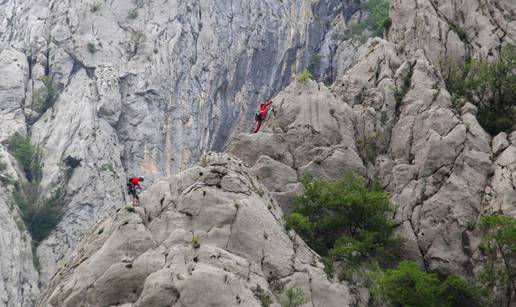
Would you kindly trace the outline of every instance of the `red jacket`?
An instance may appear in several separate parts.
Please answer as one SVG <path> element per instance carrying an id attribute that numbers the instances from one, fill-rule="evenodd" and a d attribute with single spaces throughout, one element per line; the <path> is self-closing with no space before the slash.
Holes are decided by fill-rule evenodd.
<path id="1" fill-rule="evenodd" d="M 270 101 L 266 103 L 261 106 L 260 110 L 260 114 L 261 120 L 265 120 L 266 117 L 268 112 L 267 107 L 271 104 L 272 104 L 273 101 L 272 100 L 268 100 Z"/>
<path id="2" fill-rule="evenodd" d="M 141 189 L 140 182 L 141 181 L 139 177 L 134 177 L 130 179 L 130 183 L 132 188 L 137 187 Z"/>

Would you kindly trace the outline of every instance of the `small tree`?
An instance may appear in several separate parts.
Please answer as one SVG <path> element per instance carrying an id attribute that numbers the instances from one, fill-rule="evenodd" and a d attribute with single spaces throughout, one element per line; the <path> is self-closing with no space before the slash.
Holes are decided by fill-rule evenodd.
<path id="1" fill-rule="evenodd" d="M 374 287 L 372 290 L 373 295 L 377 301 L 386 302 L 391 306 L 429 307 L 439 307 L 443 306 L 442 302 L 438 294 L 439 290 L 438 279 L 434 274 L 429 274 L 421 270 L 415 262 L 406 261 L 402 261 L 397 268 L 377 273 Z"/>
<path id="2" fill-rule="evenodd" d="M 298 79 L 302 82 L 305 82 L 312 79 L 313 78 L 313 74 L 307 69 L 305 69 L 300 75 Z"/>
<path id="3" fill-rule="evenodd" d="M 349 31 L 349 36 L 351 39 L 363 42 L 369 37 L 382 37 L 384 30 L 388 30 L 392 26 L 392 21 L 389 16 L 389 0 L 369 0 L 360 5 L 361 9 L 369 15 L 366 17 Z M 369 32 L 366 36 L 365 31 Z"/>
<path id="4" fill-rule="evenodd" d="M 492 294 L 494 302 L 500 306 L 510 306 L 513 297 L 516 293 L 516 219 L 503 215 L 492 215 L 482 217 L 480 225 L 484 232 L 481 244 L 481 251 L 485 254 L 486 258 L 483 270 L 479 273 L 479 278 L 487 288 L 494 290 Z"/>
<path id="5" fill-rule="evenodd" d="M 31 182 L 40 180 L 42 176 L 42 153 L 39 146 L 32 144 L 30 137 L 26 136 L 17 133 L 12 136 L 9 139 L 8 149 L 11 153 L 16 159 L 22 168 L 27 180 Z"/>
<path id="6" fill-rule="evenodd" d="M 482 59 L 469 59 L 463 62 L 457 60 L 445 59 L 440 61 L 440 69 L 444 79 L 446 87 L 452 95 L 454 105 L 461 107 L 457 102 L 463 97 L 476 104 L 479 110 L 477 118 L 482 127 L 488 132 L 493 135 L 503 131 L 509 132 L 516 128 L 516 88 L 516 45 L 508 45 L 503 47 L 497 60 L 493 61 L 489 61 Z"/>
<path id="7" fill-rule="evenodd" d="M 97 51 L 96 45 L 94 43 L 90 42 L 88 43 L 87 44 L 87 49 L 91 54 L 95 54 Z"/>
<path id="8" fill-rule="evenodd" d="M 39 113 L 43 113 L 50 108 L 53 107 L 57 99 L 58 93 L 55 85 L 52 76 L 48 75 L 41 78 L 43 86 L 39 88 L 34 90 L 33 95 L 33 109 Z"/>
<path id="9" fill-rule="evenodd" d="M 306 301 L 305 295 L 302 289 L 293 287 L 294 288 L 289 288 L 283 291 L 280 301 L 282 307 L 297 307 L 302 305 L 307 302 Z"/>
<path id="10" fill-rule="evenodd" d="M 379 256 L 384 253 L 389 245 L 396 241 L 391 238 L 393 231 L 393 226 L 388 217 L 392 212 L 388 194 L 382 191 L 377 187 L 367 187 L 363 179 L 353 174 L 349 174 L 341 180 L 336 182 L 320 181 L 314 181 L 305 176 L 301 181 L 304 187 L 304 194 L 296 199 L 296 204 L 291 215 L 287 216 L 287 223 L 297 231 L 310 247 L 323 256 L 331 255 L 334 259 L 357 263 L 369 257 Z"/>

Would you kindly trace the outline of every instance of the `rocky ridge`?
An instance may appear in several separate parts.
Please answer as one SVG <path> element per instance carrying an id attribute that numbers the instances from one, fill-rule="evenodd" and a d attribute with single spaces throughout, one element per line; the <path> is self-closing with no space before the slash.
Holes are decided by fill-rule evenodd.
<path id="1" fill-rule="evenodd" d="M 480 233 L 475 225 L 482 214 L 497 212 L 514 216 L 516 148 L 514 133 L 498 135 L 493 139 L 482 130 L 475 118 L 476 108 L 470 103 L 460 110 L 454 110 L 438 69 L 441 58 L 494 57 L 502 44 L 515 42 L 515 8 L 512 1 L 407 1 L 392 1 L 390 12 L 392 23 L 385 40 L 373 39 L 359 48 L 346 42 L 331 42 L 333 36 L 326 36 L 324 42 L 314 44 L 329 56 L 322 61 L 333 68 L 330 80 L 337 80 L 329 88 L 315 83 L 292 84 L 274 99 L 276 112 L 272 112 L 264 132 L 255 135 L 239 134 L 232 139 L 227 150 L 242 159 L 287 212 L 294 196 L 300 193 L 299 176 L 308 171 L 319 178 L 336 179 L 345 171 L 351 170 L 380 180 L 392 196 L 399 233 L 405 238 L 406 255 L 432 271 L 470 275 L 482 264 L 478 248 Z M 205 115 L 198 121 L 185 120 L 186 130 L 172 125 L 169 131 L 186 131 L 184 140 L 199 139 L 198 127 L 208 127 L 203 142 L 181 143 L 151 142 L 150 148 L 143 144 L 157 135 L 150 133 L 130 139 L 132 125 L 150 126 L 169 120 L 159 116 L 177 109 L 164 102 L 176 97 L 205 97 L 205 101 L 217 101 L 224 91 L 215 85 L 212 96 L 193 91 L 190 96 L 174 93 L 164 98 L 145 82 L 149 76 L 162 76 L 143 58 L 151 54 L 147 36 L 144 44 L 128 62 L 112 68 L 106 62 L 90 64 L 103 58 L 112 61 L 118 47 L 107 48 L 109 39 L 101 38 L 103 48 L 110 50 L 101 56 L 88 54 L 84 45 L 89 39 L 88 32 L 93 26 L 69 13 L 74 30 L 65 48 L 73 61 L 70 78 L 58 77 L 66 86 L 54 109 L 41 116 L 32 127 L 33 139 L 48 142 L 51 155 L 47 155 L 43 188 L 47 190 L 59 182 L 59 171 L 54 163 L 69 154 L 86 159 L 74 173 L 68 195 L 74 199 L 60 228 L 40 247 L 39 254 L 44 263 L 43 281 L 51 276 L 59 259 L 72 249 L 88 227 L 114 209 L 123 197 L 123 169 L 161 175 L 174 173 L 199 157 L 206 148 L 220 149 L 224 142 L 213 141 L 218 134 L 223 140 L 230 132 L 220 133 Z M 40 51 L 33 53 L 39 62 L 27 61 L 25 53 L 42 42 L 41 46 L 48 46 L 36 30 L 0 35 L 1 40 L 23 41 L 18 50 L 1 50 L 0 71 L 14 77 L 0 80 L 0 89 L 8 99 L 2 101 L 2 135 L 4 139 L 14 131 L 23 131 L 32 113 L 23 108 L 30 99 L 33 83 L 39 86 L 37 76 L 45 73 L 48 55 Z M 1 297 L 7 303 L 29 306 L 37 293 L 37 273 L 31 263 L 30 243 L 23 243 L 12 251 L 28 257 L 7 257 L 16 263 L 1 266 L 6 287 Z M 30 9 L 22 3 L 7 1 L 3 23 L 31 29 L 43 23 L 49 10 Z M 282 60 L 288 53 L 297 65 L 281 61 L 282 77 L 268 83 L 287 85 L 294 67 L 307 65 L 307 57 L 285 47 Z M 220 110 L 234 110 L 235 106 L 205 103 L 196 104 L 185 98 L 187 113 L 198 114 L 191 106 L 202 105 L 215 115 Z M 228 56 L 227 62 L 207 61 L 223 67 L 237 63 L 232 80 L 257 80 L 258 73 L 236 74 L 239 62 Z M 14 226 L 15 214 L 10 214 L 1 226 L 9 235 L 6 240 L 23 236 Z M 314 11 L 302 6 L 301 14 L 285 11 L 303 26 Z M 187 148 L 181 159 L 168 164 L 166 154 L 170 148 Z M 250 96 L 233 92 L 234 102 L 252 99 L 253 90 L 264 86 L 242 85 Z M 123 24 L 128 21 L 124 12 L 93 19 L 107 22 L 115 17 Z M 88 7 L 73 4 L 59 13 L 80 11 L 89 16 Z M 178 50 L 197 50 L 178 38 L 171 38 Z M 82 188 L 85 178 L 99 178 L 98 187 Z M 190 70 L 185 81 L 178 81 L 182 90 L 195 83 Z M 76 273 L 57 276 L 50 286 L 67 285 L 63 280 Z M 252 110 L 242 106 L 238 121 L 245 122 Z M 301 27 L 304 39 L 319 37 L 305 27 Z M 330 2 L 316 6 L 322 15 L 332 6 Z M 337 18 L 328 33 L 338 34 L 340 22 Z M 278 64 L 270 54 L 260 53 L 257 57 Z M 193 24 L 177 18 L 188 34 Z M 191 7 L 179 6 L 187 16 L 194 15 Z M 29 24 L 18 12 L 30 10 Z M 65 130 L 61 124 L 73 122 L 76 129 Z M 58 76 L 61 69 L 56 60 L 51 66 Z M 8 212 L 8 192 L 3 192 L 4 206 Z M 71 115 L 64 104 L 73 99 Z M 236 118 L 220 112 L 219 119 Z M 25 285 L 23 295 L 17 286 L 21 282 Z M 121 37 L 129 37 L 132 30 L 124 31 Z M 5 279 L 6 272 L 19 277 Z M 49 299 L 51 290 L 47 288 L 44 299 Z M 403 90 L 404 96 L 397 100 L 396 94 Z M 208 75 L 201 68 L 196 75 Z M 110 197 L 97 194 L 97 188 Z M 169 52 L 167 59 L 171 59 L 176 52 Z M 102 36 L 95 33 L 95 43 Z M 208 84 L 218 84 L 215 77 Z M 74 219 L 82 221 L 76 228 Z M 233 74 L 224 71 L 224 78 Z M 168 79 L 161 77 L 155 84 Z M 140 10 L 136 19 L 144 16 Z M 131 124 L 129 118 L 139 118 Z M 104 7 L 99 14 L 107 14 Z"/>
<path id="2" fill-rule="evenodd" d="M 351 306 L 353 299 L 346 284 L 333 283 L 328 280 L 317 255 L 293 232 L 286 232 L 282 221 L 281 210 L 263 186 L 237 158 L 231 155 L 208 153 L 197 166 L 155 184 L 142 194 L 143 208 L 122 208 L 114 215 L 94 227 L 84 239 L 67 263 L 46 287 L 37 306 L 262 306 L 259 301 L 269 297 L 274 306 L 279 306 L 278 299 L 284 289 L 295 287 L 302 289 L 308 306 Z"/>
<path id="3" fill-rule="evenodd" d="M 278 91 L 289 83 L 291 77 L 319 51 L 332 18 L 343 11 L 353 11 L 357 1 L 255 1 L 237 2 L 217 1 L 199 2 L 169 1 L 162 3 L 151 1 L 30 1 L 8 0 L 0 2 L 0 131 L 0 142 L 6 145 L 6 139 L 16 132 L 30 135 L 33 141 L 44 149 L 44 175 L 40 187 L 42 197 L 48 197 L 58 186 L 66 191 L 65 215 L 58 227 L 37 249 L 37 257 L 41 263 L 39 281 L 45 283 L 73 250 L 82 236 L 95 222 L 108 216 L 125 198 L 125 177 L 134 174 L 145 174 L 148 181 L 176 173 L 192 165 L 206 150 L 221 150 L 232 130 L 246 128 L 258 100 Z M 59 97 L 51 109 L 38 110 L 38 94 L 44 87 L 43 80 L 51 76 Z M 31 260 L 9 264 L 14 269 L 30 266 L 30 272 L 21 279 L 37 291 L 38 277 Z M 20 300 L 6 299 L 19 290 L 19 279 L 5 278 L 5 303 L 21 305 Z M 69 179 L 64 179 L 62 163 L 68 156 L 82 161 Z M 22 234 L 14 225 L 16 214 L 10 213 L 6 224 L 2 224 L 2 232 Z M 13 256 L 18 253 L 31 253 L 28 248 L 13 249 L 5 259 L 26 259 Z M 12 156 L 6 154 L 2 157 L 9 164 L 16 165 Z M 9 204 L 10 187 L 6 189 L 2 201 Z M 324 71 L 331 63 L 321 63 L 320 71 Z"/>

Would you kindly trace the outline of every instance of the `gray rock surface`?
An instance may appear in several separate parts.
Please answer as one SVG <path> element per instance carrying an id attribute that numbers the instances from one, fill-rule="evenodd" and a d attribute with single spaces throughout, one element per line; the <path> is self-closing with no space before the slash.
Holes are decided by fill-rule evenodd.
<path id="1" fill-rule="evenodd" d="M 334 180 L 341 179 L 346 172 L 355 172 L 366 176 L 366 170 L 360 158 L 355 145 L 353 124 L 351 118 L 352 112 L 349 106 L 336 98 L 325 86 L 312 81 L 305 82 L 294 82 L 273 99 L 273 107 L 262 131 L 255 134 L 238 134 L 233 137 L 226 151 L 234 154 L 251 166 L 253 171 L 280 202 L 283 210 L 289 211 L 294 197 L 303 191 L 297 183 L 302 175 L 309 174 L 319 179 Z"/>
<path id="2" fill-rule="evenodd" d="M 295 233 L 286 231 L 281 218 L 281 210 L 275 201 L 271 199 L 265 188 L 236 157 L 226 154 L 208 154 L 197 166 L 155 184 L 142 194 L 142 207 L 132 210 L 124 208 L 92 229 L 66 264 L 45 288 L 37 306 L 261 306 L 258 294 L 258 287 L 270 296 L 276 306 L 282 290 L 293 286 L 302 289 L 308 302 L 302 306 L 351 306 L 353 298 L 345 284 L 333 283 L 328 280 L 317 255 L 309 249 Z M 194 246 L 192 242 L 195 235 L 199 240 L 200 246 Z"/>
<path id="3" fill-rule="evenodd" d="M 396 52 L 397 46 L 381 40 L 371 40 L 359 51 L 364 55 L 354 67 L 334 85 L 334 90 L 346 101 L 352 105 L 355 115 L 355 130 L 362 139 L 381 139 L 374 164 L 369 167 L 392 194 L 392 201 L 396 208 L 395 220 L 400 226 L 399 231 L 408 241 L 406 254 L 419 256 L 419 260 L 430 270 L 445 273 L 472 274 L 469 242 L 464 240 L 464 234 L 473 229 L 482 208 L 482 196 L 492 170 L 490 138 L 479 125 L 474 116 L 467 109 L 461 115 L 451 109 L 451 99 L 437 71 L 421 50 L 410 57 L 403 56 Z M 402 86 L 407 79 L 411 82 L 408 91 L 401 101 L 396 102 L 394 91 Z"/>
<path id="4" fill-rule="evenodd" d="M 246 129 L 258 103 L 287 85 L 318 51 L 328 30 L 327 26 L 336 14 L 355 9 L 357 2 L 325 1 L 170 1 L 162 2 L 122 0 L 118 1 L 45 1 L 8 0 L 0 2 L 0 138 L 5 139 L 15 131 L 26 132 L 44 149 L 44 179 L 41 184 L 42 197 L 46 197 L 58 187 L 65 188 L 67 203 L 64 218 L 57 228 L 36 250 L 41 265 L 41 282 L 45 283 L 54 274 L 58 262 L 64 262 L 86 230 L 114 210 L 115 205 L 124 202 L 125 177 L 140 174 L 147 175 L 147 182 L 176 173 L 192 165 L 208 150 L 221 150 L 233 130 Z M 43 88 L 42 77 L 52 77 L 59 96 L 54 106 L 41 114 L 33 110 L 38 101 L 35 93 Z M 70 179 L 64 179 L 62 161 L 69 156 L 83 160 Z M 331 63 L 326 60 L 321 66 L 322 72 Z"/>
<path id="5" fill-rule="evenodd" d="M 271 197 L 288 212 L 295 196 L 303 192 L 298 180 L 304 172 L 323 179 L 337 179 L 350 170 L 380 181 L 392 195 L 398 232 L 406 238 L 404 254 L 434 272 L 470 274 L 482 264 L 478 254 L 479 233 L 476 224 L 480 215 L 498 212 L 515 216 L 516 131 L 491 139 L 474 119 L 478 109 L 469 102 L 460 110 L 454 109 L 438 68 L 442 58 L 496 57 L 500 46 L 516 40 L 516 3 L 511 0 L 488 1 L 464 0 L 393 0 L 391 6 L 392 27 L 386 32 L 386 40 L 372 39 L 365 45 L 342 40 L 341 33 L 364 17 L 356 8 L 358 1 L 165 1 L 70 1 L 0 0 L 0 150 L 8 166 L 7 174 L 17 178 L 14 159 L 5 152 L 6 138 L 16 132 L 27 134 L 44 149 L 44 178 L 40 187 L 42 198 L 61 186 L 66 189 L 67 205 L 62 223 L 36 250 L 42 268 L 40 277 L 33 264 L 30 237 L 16 226 L 19 214 L 10 205 L 10 189 L 3 181 L 0 187 L 0 306 L 31 306 L 38 292 L 38 276 L 44 285 L 59 267 L 64 266 L 44 293 L 41 303 L 76 306 L 84 299 L 91 305 L 103 304 L 122 305 L 121 294 L 130 306 L 206 303 L 209 298 L 221 305 L 234 305 L 238 293 L 241 303 L 258 304 L 252 289 L 257 284 L 277 298 L 282 284 L 295 284 L 310 293 L 312 305 L 335 305 L 334 297 L 351 304 L 348 288 L 325 281 L 316 258 L 296 237 L 284 237 L 277 206 L 261 211 Z M 146 174 L 146 184 L 157 182 L 145 197 L 147 213 L 121 211 L 100 223 L 125 201 L 125 177 L 136 174 Z M 208 162 L 163 181 L 157 180 L 190 168 L 207 150 L 222 150 L 230 136 L 234 136 L 226 149 L 250 167 L 240 174 L 240 166 L 216 166 Z M 256 104 L 274 94 L 275 106 L 262 132 L 252 135 L 238 132 L 248 130 Z M 52 76 L 60 96 L 53 107 L 38 114 L 33 95 L 43 87 L 43 76 Z M 291 78 L 309 66 L 326 86 L 313 82 L 299 83 Z M 82 160 L 69 178 L 63 174 L 62 161 L 69 156 Z M 197 172 L 226 167 L 230 168 L 217 189 L 217 179 Z M 203 188 L 213 193 L 212 211 L 201 208 Z M 203 244 L 197 251 L 189 247 L 193 229 L 200 233 Z M 231 204 L 250 192 L 253 206 L 245 202 L 237 209 Z M 258 228 L 242 225 L 251 219 L 263 222 Z M 96 222 L 80 249 L 75 246 Z M 218 297 L 203 297 L 206 288 L 218 293 Z M 411 84 L 403 97 L 396 96 L 407 82 Z M 271 283 L 267 278 L 273 271 L 279 282 Z M 262 240 L 264 230 L 277 229 Z M 123 240 L 129 231 L 135 239 Z M 113 290 L 105 285 L 117 280 Z"/>
<path id="6" fill-rule="evenodd" d="M 0 187 L 0 246 L 2 247 L 0 251 L 0 306 L 10 306 L 12 302 L 16 302 L 17 306 L 25 307 L 29 307 L 33 306 L 39 292 L 38 279 L 38 273 L 35 266 L 32 251 L 32 241 L 30 235 L 24 225 L 17 208 L 12 202 L 10 195 L 12 191 L 12 186 L 8 185 Z M 0 145 L 0 182 L 5 183 L 16 178 L 16 174 L 8 154 L 4 147 Z"/>

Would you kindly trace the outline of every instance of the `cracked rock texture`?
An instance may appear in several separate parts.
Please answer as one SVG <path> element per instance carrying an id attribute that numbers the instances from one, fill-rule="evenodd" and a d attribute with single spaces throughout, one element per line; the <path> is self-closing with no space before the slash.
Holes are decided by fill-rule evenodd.
<path id="1" fill-rule="evenodd" d="M 252 171 L 263 183 L 282 206 L 285 211 L 289 211 L 295 196 L 302 192 L 302 185 L 298 182 L 301 176 L 308 173 L 319 179 L 332 180 L 338 180 L 347 172 L 353 172 L 366 175 L 366 170 L 358 153 L 355 145 L 353 124 L 351 119 L 352 111 L 350 106 L 338 100 L 328 88 L 313 81 L 293 83 L 273 99 L 273 109 L 270 114 L 261 133 L 253 134 L 238 134 L 233 137 L 227 149 L 228 152 L 238 156 L 250 166 Z"/>
<path id="2" fill-rule="evenodd" d="M 281 217 L 281 210 L 250 171 L 242 162 L 232 155 L 208 153 L 197 166 L 165 180 L 159 181 L 142 194 L 143 207 L 132 210 L 121 208 L 117 213 L 94 227 L 84 239 L 67 263 L 47 286 L 37 306 L 239 306 L 261 306 L 258 294 L 258 287 L 271 297 L 276 307 L 282 289 L 296 286 L 303 289 L 307 303 L 303 306 L 351 306 L 352 298 L 346 284 L 329 282 L 317 257 L 293 232 L 286 232 Z M 201 246 L 193 246 L 192 239 L 195 235 L 199 240 Z"/>
<path id="3" fill-rule="evenodd" d="M 355 10 L 357 1 L 276 1 L 141 1 L 127 0 L 105 1 L 66 1 L 0 0 L 0 142 L 16 132 L 28 135 L 44 149 L 44 175 L 40 188 L 42 197 L 48 197 L 56 188 L 65 188 L 67 202 L 64 218 L 55 231 L 36 248 L 40 264 L 40 280 L 43 284 L 52 277 L 60 262 L 64 262 L 85 232 L 96 222 L 112 213 L 117 205 L 125 201 L 125 178 L 137 174 L 147 175 L 147 183 L 177 173 L 192 165 L 208 150 L 221 150 L 234 130 L 247 129 L 257 103 L 285 87 L 293 76 L 318 53 L 334 16 Z M 41 77 L 53 77 L 58 96 L 55 106 L 38 114 L 35 93 L 43 87 Z M 80 166 L 74 170 L 70 178 L 64 177 L 62 163 L 68 156 L 81 160 Z M 19 281 L 11 279 L 5 281 L 8 291 L 17 292 Z M 319 66 L 323 73 L 331 64 L 326 61 Z M 10 306 L 19 306 L 19 300 L 10 300 Z M 17 231 L 10 227 L 3 230 L 9 233 Z M 325 53 L 333 53 L 334 49 L 327 47 Z"/>
<path id="4" fill-rule="evenodd" d="M 364 45 L 342 40 L 343 31 L 363 17 L 356 9 L 357 1 L 318 0 L 214 1 L 72 1 L 0 0 L 0 153 L 7 166 L 1 178 L 22 176 L 13 158 L 5 150 L 7 138 L 16 132 L 28 135 L 44 149 L 44 178 L 39 189 L 43 198 L 58 188 L 65 188 L 67 204 L 61 224 L 36 250 L 41 272 L 35 269 L 30 236 L 21 226 L 17 209 L 12 207 L 7 179 L 0 182 L 0 306 L 33 306 L 39 290 L 64 265 L 45 290 L 40 305 L 133 305 L 195 304 L 192 298 L 215 300 L 221 305 L 258 304 L 254 291 L 257 284 L 276 300 L 283 286 L 296 284 L 311 296 L 308 304 L 338 306 L 354 303 L 346 285 L 327 282 L 315 256 L 297 237 L 283 232 L 279 207 L 288 212 L 295 196 L 303 192 L 298 178 L 306 172 L 322 179 L 338 179 L 349 170 L 380 181 L 392 196 L 398 233 L 406 238 L 404 255 L 432 271 L 472 275 L 482 263 L 477 222 L 482 215 L 496 212 L 516 216 L 516 132 L 490 136 L 476 122 L 476 107 L 470 103 L 455 111 L 439 70 L 441 58 L 496 57 L 502 45 L 516 40 L 516 2 L 509 0 L 391 0 L 392 25 L 383 39 L 371 39 Z M 147 212 L 114 211 L 125 202 L 125 178 L 137 174 L 147 175 L 146 186 L 155 183 L 143 199 Z M 54 107 L 38 114 L 32 94 L 43 86 L 42 76 L 52 76 L 59 95 Z M 257 103 L 274 95 L 274 108 L 260 134 L 239 133 L 248 130 Z M 324 85 L 311 81 L 300 83 L 291 79 L 307 66 Z M 208 150 L 227 151 L 242 160 L 243 167 L 231 156 L 214 155 L 188 170 Z M 62 161 L 70 156 L 82 161 L 69 177 L 64 174 Z M 189 246 L 194 231 L 202 240 L 199 250 Z M 405 96 L 395 98 L 407 83 Z M 75 247 L 87 232 L 80 249 Z M 210 290 L 218 296 L 202 296 Z"/>

